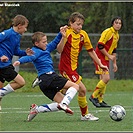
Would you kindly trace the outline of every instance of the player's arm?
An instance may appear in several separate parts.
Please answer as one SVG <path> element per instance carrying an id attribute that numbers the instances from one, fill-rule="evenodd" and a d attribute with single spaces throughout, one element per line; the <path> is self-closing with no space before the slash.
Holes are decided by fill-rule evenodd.
<path id="1" fill-rule="evenodd" d="M 90 50 L 92 51 L 88 51 L 88 52 L 91 57 L 100 67 L 101 68 L 105 70 L 105 68 L 108 72 L 108 67 L 103 65 L 101 62 L 101 61 L 98 57 L 94 50 Z"/>
<path id="2" fill-rule="evenodd" d="M 26 55 L 28 56 L 23 56 L 13 63 L 13 66 L 19 66 L 21 64 L 32 62 L 36 59 L 36 56 L 34 55 Z M 37 52 L 37 54 L 38 54 L 38 53 Z"/>
<path id="3" fill-rule="evenodd" d="M 116 50 L 115 48 L 112 54 L 114 57 L 115 55 L 115 59 L 113 61 L 113 71 L 116 72 L 118 70 L 116 58 Z"/>
<path id="4" fill-rule="evenodd" d="M 61 27 L 60 30 L 60 31 L 62 35 L 62 37 L 58 45 L 57 46 L 57 50 L 60 54 L 62 52 L 66 41 L 66 29 L 69 27 L 65 25 L 66 26 Z"/>
<path id="5" fill-rule="evenodd" d="M 116 57 L 114 55 L 110 55 L 105 49 L 103 44 L 98 43 L 98 49 L 106 56 L 111 60 L 113 60 L 111 61 L 115 60 Z"/>

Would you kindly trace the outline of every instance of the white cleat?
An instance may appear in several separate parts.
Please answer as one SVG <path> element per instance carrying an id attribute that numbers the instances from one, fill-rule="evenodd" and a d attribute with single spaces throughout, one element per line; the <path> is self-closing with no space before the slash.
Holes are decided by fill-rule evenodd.
<path id="1" fill-rule="evenodd" d="M 34 88 L 39 85 L 39 83 L 43 80 L 39 80 L 39 79 L 40 78 L 36 77 L 32 84 L 32 88 Z"/>
<path id="2" fill-rule="evenodd" d="M 81 120 L 84 121 L 90 120 L 91 121 L 98 121 L 99 119 L 100 118 L 96 117 L 93 115 L 89 113 L 90 114 L 87 114 L 84 116 L 81 115 Z"/>
<path id="3" fill-rule="evenodd" d="M 59 110 L 62 110 L 66 112 L 67 114 L 72 115 L 73 115 L 74 112 L 65 104 L 63 104 L 59 103 L 57 107 Z"/>
<path id="4" fill-rule="evenodd" d="M 37 105 L 36 104 L 32 104 L 30 108 L 30 113 L 28 115 L 27 121 L 30 122 L 38 113 L 38 111 L 36 109 Z"/>

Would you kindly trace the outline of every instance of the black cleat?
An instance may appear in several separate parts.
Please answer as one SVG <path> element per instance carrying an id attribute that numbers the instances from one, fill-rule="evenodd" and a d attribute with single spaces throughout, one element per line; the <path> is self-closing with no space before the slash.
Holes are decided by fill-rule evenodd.
<path id="1" fill-rule="evenodd" d="M 101 107 L 100 102 L 99 104 L 98 98 L 92 98 L 92 97 L 91 95 L 89 99 L 93 104 L 93 105 L 97 107 Z"/>
<path id="2" fill-rule="evenodd" d="M 107 103 L 103 101 L 103 102 L 98 104 L 100 104 L 100 107 L 111 107 L 111 106 L 107 104 Z"/>

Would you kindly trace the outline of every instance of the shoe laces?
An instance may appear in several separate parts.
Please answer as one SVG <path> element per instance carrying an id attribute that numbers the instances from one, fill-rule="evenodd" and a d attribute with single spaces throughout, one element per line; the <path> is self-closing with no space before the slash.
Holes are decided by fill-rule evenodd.
<path id="1" fill-rule="evenodd" d="M 30 107 L 30 109 L 32 109 L 36 107 L 36 104 L 32 104 Z"/>
<path id="2" fill-rule="evenodd" d="M 38 113 L 38 111 L 36 109 L 37 105 L 36 104 L 32 104 L 30 107 L 30 111 L 31 109 L 30 114 Z"/>
<path id="3" fill-rule="evenodd" d="M 98 98 L 94 98 L 97 104 L 98 102 L 99 104 Z"/>
<path id="4" fill-rule="evenodd" d="M 88 118 L 93 117 L 94 119 L 94 115 L 90 113 L 88 114 L 86 114 L 85 117 Z"/>

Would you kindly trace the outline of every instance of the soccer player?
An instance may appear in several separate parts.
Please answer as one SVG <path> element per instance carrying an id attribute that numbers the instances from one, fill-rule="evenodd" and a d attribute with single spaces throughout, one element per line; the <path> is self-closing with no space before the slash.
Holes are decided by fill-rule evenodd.
<path id="1" fill-rule="evenodd" d="M 15 71 L 13 65 L 12 66 L 12 61 L 13 55 L 20 56 L 24 56 L 33 54 L 33 51 L 29 48 L 26 49 L 26 51 L 20 49 L 20 40 L 23 33 L 27 31 L 27 27 L 29 23 L 28 19 L 25 16 L 21 15 L 16 15 L 13 20 L 12 24 L 13 26 L 9 29 L 5 30 L 0 33 L 0 111 L 1 109 L 1 101 L 3 97 L 4 96 L 10 93 L 15 91 L 15 90 L 20 88 L 24 86 L 25 85 L 25 81 L 22 76 Z M 5 87 L 4 84 L 4 83 L 5 81 L 10 82 Z M 9 81 L 13 81 L 11 82 Z"/>
<path id="2" fill-rule="evenodd" d="M 111 23 L 111 27 L 104 30 L 102 33 L 95 50 L 99 58 L 103 64 L 109 68 L 109 60 L 112 60 L 113 64 L 113 71 L 116 72 L 118 68 L 117 69 L 116 54 L 116 50 L 119 39 L 119 35 L 118 31 L 121 29 L 122 25 L 122 19 L 120 17 L 117 17 L 113 18 Z M 103 95 L 105 94 L 106 90 L 107 83 L 109 82 L 110 78 L 110 76 L 109 71 L 102 71 L 97 63 L 95 62 L 96 69 L 95 73 L 100 75 L 100 80 L 96 86 L 96 87 L 94 91 L 90 97 L 90 101 L 95 105 L 93 106 L 100 107 L 112 107 L 106 103 L 103 99 L 104 98 Z"/>
<path id="3" fill-rule="evenodd" d="M 94 121 L 99 119 L 100 118 L 96 117 L 90 113 L 89 114 L 88 107 L 86 97 L 86 88 L 82 81 L 82 77 L 77 73 L 78 57 L 80 52 L 81 52 L 83 46 L 84 46 L 90 56 L 100 67 L 102 69 L 108 70 L 106 66 L 102 65 L 101 61 L 100 61 L 95 52 L 92 45 L 88 35 L 83 29 L 82 31 L 82 27 L 84 23 L 85 18 L 84 17 L 81 13 L 77 12 L 75 12 L 71 14 L 68 22 L 68 26 L 69 26 L 66 32 L 66 37 L 64 45 L 64 49 L 63 47 L 62 50 L 60 58 L 59 69 L 62 76 L 74 82 L 79 85 L 78 102 L 81 112 L 81 120 L 90 120 Z"/>
<path id="4" fill-rule="evenodd" d="M 32 62 L 34 65 L 37 71 L 39 80 L 40 81 L 39 86 L 42 92 L 50 99 L 56 102 L 49 104 L 45 104 L 38 106 L 35 104 L 33 104 L 32 103 L 30 112 L 28 116 L 27 121 L 31 121 L 38 113 L 43 112 L 41 113 L 53 111 L 63 110 L 67 113 L 72 115 L 74 113 L 73 112 L 68 106 L 71 101 L 76 94 L 79 89 L 79 86 L 73 82 L 72 82 L 67 79 L 62 77 L 55 73 L 53 66 L 53 62 L 50 53 L 57 48 L 60 49 L 64 43 L 65 34 L 67 26 L 65 26 L 60 28 L 60 31 L 54 40 L 47 44 L 47 38 L 45 34 L 41 32 L 36 32 L 32 35 L 32 39 L 33 45 L 32 50 L 34 51 L 34 55 L 22 57 L 12 65 L 17 66 L 24 63 Z M 65 97 L 60 91 L 63 87 L 66 91 Z"/>

